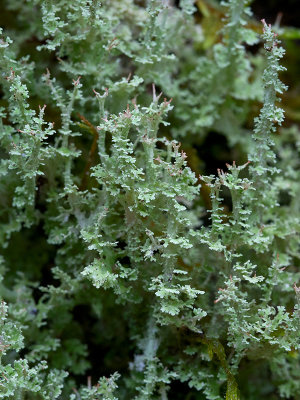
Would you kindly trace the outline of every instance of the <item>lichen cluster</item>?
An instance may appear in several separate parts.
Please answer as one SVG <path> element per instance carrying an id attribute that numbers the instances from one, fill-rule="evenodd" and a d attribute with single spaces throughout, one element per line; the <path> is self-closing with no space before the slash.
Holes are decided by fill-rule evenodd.
<path id="1" fill-rule="evenodd" d="M 284 114 L 278 103 L 286 87 L 279 79 L 284 51 L 276 34 L 263 19 L 261 27 L 253 22 L 247 0 L 227 0 L 214 9 L 221 28 L 210 36 L 199 19 L 199 11 L 209 12 L 209 2 L 181 0 L 178 7 L 172 1 L 96 0 L 6 0 L 3 7 L 7 20 L 0 41 L 0 247 L 0 398 L 22 400 L 96 400 L 122 399 L 250 400 L 288 398 L 299 399 L 300 387 L 299 347 L 300 315 L 299 261 L 300 205 L 299 130 L 294 124 L 282 129 Z M 223 159 L 213 175 L 200 154 L 213 152 L 205 147 L 211 134 L 224 139 L 231 152 L 225 169 Z M 261 41 L 265 49 L 256 50 Z"/>

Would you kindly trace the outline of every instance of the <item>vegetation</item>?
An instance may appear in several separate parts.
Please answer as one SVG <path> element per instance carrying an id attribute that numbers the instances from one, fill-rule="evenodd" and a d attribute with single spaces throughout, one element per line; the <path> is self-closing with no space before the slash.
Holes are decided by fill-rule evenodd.
<path id="1" fill-rule="evenodd" d="M 292 49 L 299 34 L 298 30 L 255 22 L 247 0 L 209 1 L 180 0 L 178 7 L 172 1 L 96 0 L 6 0 L 1 12 L 0 67 L 1 106 L 0 139 L 0 247 L 0 398 L 22 400 L 59 399 L 82 400 L 155 400 L 217 400 L 300 399 L 299 329 L 300 325 L 299 244 L 300 222 L 300 147 L 297 110 L 278 74 L 288 81 L 295 76 L 282 65 L 284 53 L 279 37 Z M 279 103 L 282 98 L 288 121 L 283 126 L 284 112 Z"/>

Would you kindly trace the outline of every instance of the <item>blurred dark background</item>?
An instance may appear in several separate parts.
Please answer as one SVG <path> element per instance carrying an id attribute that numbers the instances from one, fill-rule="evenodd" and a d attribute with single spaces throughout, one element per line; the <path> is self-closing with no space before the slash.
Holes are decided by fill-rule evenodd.
<path id="1" fill-rule="evenodd" d="M 258 19 L 265 18 L 267 22 L 273 24 L 280 13 L 281 13 L 282 17 L 281 21 L 282 25 L 294 26 L 295 27 L 300 27 L 300 0 L 257 0 L 252 3 L 251 7 L 254 14 Z"/>

